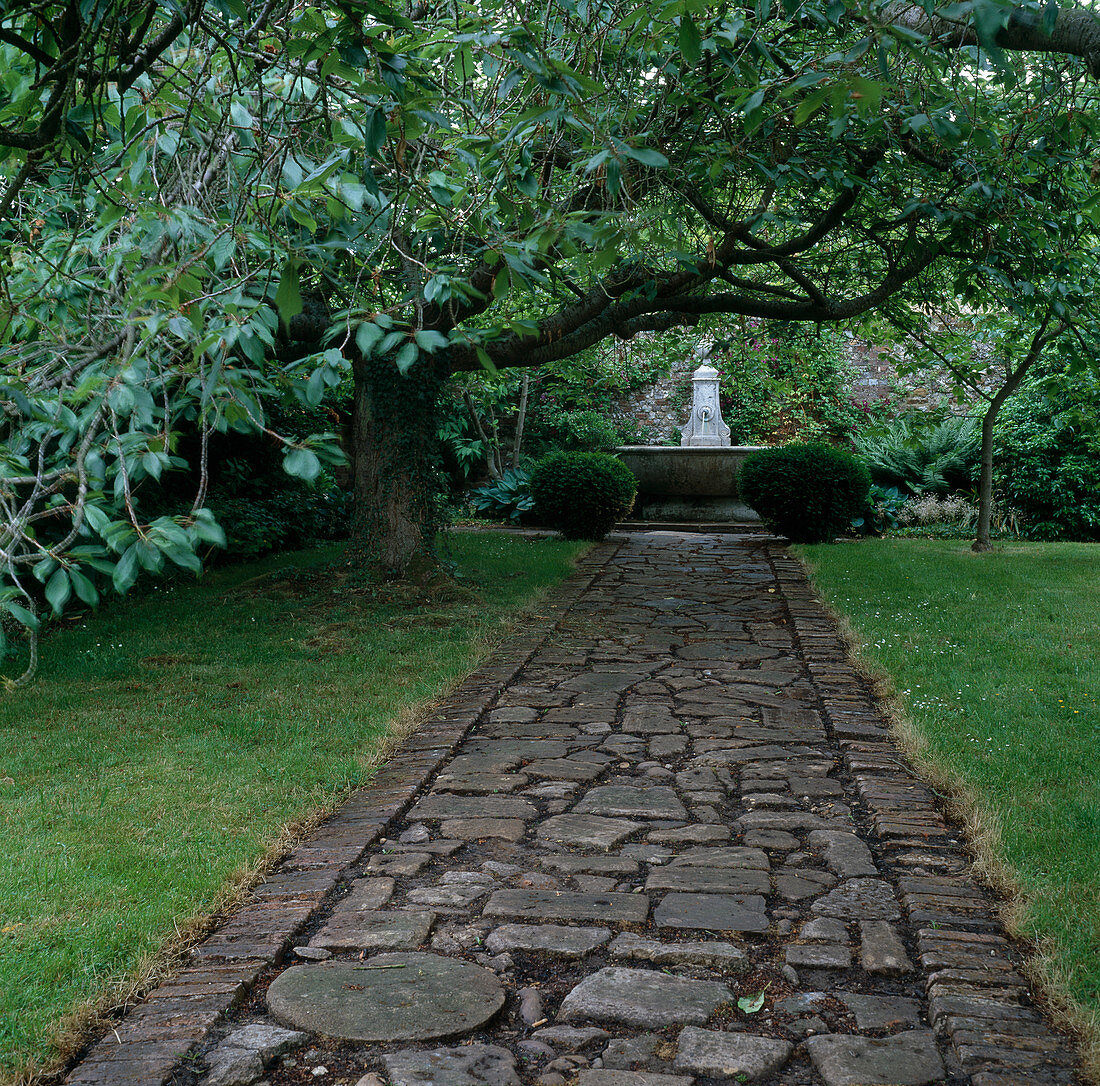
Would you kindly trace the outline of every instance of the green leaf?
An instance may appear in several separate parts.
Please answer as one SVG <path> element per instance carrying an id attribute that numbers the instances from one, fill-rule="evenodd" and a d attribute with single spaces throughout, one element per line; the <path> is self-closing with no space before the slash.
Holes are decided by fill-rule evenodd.
<path id="1" fill-rule="evenodd" d="M 325 385 L 324 377 L 325 371 L 322 369 L 317 369 L 310 376 L 305 387 L 305 399 L 307 404 L 314 407 L 321 403 L 324 395 Z"/>
<path id="2" fill-rule="evenodd" d="M 159 481 L 163 465 L 161 458 L 157 453 L 151 451 L 142 456 L 142 466 L 151 477 Z"/>
<path id="3" fill-rule="evenodd" d="M 750 133 L 756 130 L 763 121 L 762 108 L 765 97 L 765 88 L 759 88 L 748 99 L 744 108 L 744 113 L 746 128 Z"/>
<path id="4" fill-rule="evenodd" d="M 116 565 L 112 577 L 113 585 L 118 593 L 125 594 L 137 579 L 138 571 L 138 553 L 137 544 L 135 543 L 129 546 Z"/>
<path id="5" fill-rule="evenodd" d="M 381 107 L 377 107 L 372 112 L 368 122 L 365 134 L 365 148 L 369 156 L 375 157 L 385 142 L 387 133 L 385 112 Z"/>
<path id="6" fill-rule="evenodd" d="M 1005 59 L 1003 51 L 996 41 L 997 37 L 1006 24 L 1009 17 L 1009 10 L 996 3 L 987 2 L 975 4 L 973 16 L 974 28 L 981 47 L 999 68 L 1005 65 Z"/>
<path id="7" fill-rule="evenodd" d="M 1049 36 L 1053 31 L 1058 18 L 1059 6 L 1055 0 L 1051 0 L 1044 6 L 1042 20 L 1042 31 L 1045 35 Z"/>
<path id="8" fill-rule="evenodd" d="M 223 528 L 213 519 L 213 515 L 209 510 L 201 509 L 197 513 L 192 528 L 195 535 L 204 542 L 224 548 L 226 544 L 226 538 Z"/>
<path id="9" fill-rule="evenodd" d="M 255 121 L 252 115 L 244 104 L 238 100 L 231 103 L 230 110 L 231 122 L 234 127 L 251 130 L 255 123 Z"/>
<path id="10" fill-rule="evenodd" d="M 765 995 L 765 990 L 754 995 L 743 997 L 738 999 L 737 1004 L 738 1008 L 743 1012 L 747 1014 L 754 1014 L 760 1011 L 764 1005 Z"/>
<path id="11" fill-rule="evenodd" d="M 72 594 L 72 587 L 67 571 L 63 568 L 59 568 L 51 576 L 45 587 L 45 596 L 54 613 L 60 615 Z"/>
<path id="12" fill-rule="evenodd" d="M 12 601 L 6 601 L 4 604 L 4 609 L 23 625 L 33 630 L 38 630 L 40 625 L 40 621 L 37 616 L 28 609 L 21 605 Z"/>
<path id="13" fill-rule="evenodd" d="M 437 350 L 449 346 L 449 341 L 446 336 L 437 331 L 431 330 L 422 330 L 416 332 L 414 336 L 415 341 L 418 347 L 427 353 L 432 353 Z"/>
<path id="14" fill-rule="evenodd" d="M 795 126 L 800 126 L 816 113 L 828 99 L 832 92 L 830 87 L 816 89 L 808 95 L 799 103 L 794 112 L 793 121 Z"/>
<path id="15" fill-rule="evenodd" d="M 98 603 L 99 595 L 94 585 L 84 574 L 74 567 L 71 567 L 68 572 L 74 590 L 78 598 L 87 605 L 93 607 Z"/>
<path id="16" fill-rule="evenodd" d="M 637 148 L 627 145 L 623 145 L 622 150 L 625 155 L 643 165 L 658 168 L 668 167 L 669 163 L 665 155 L 652 148 Z"/>
<path id="17" fill-rule="evenodd" d="M 150 542 L 142 540 L 136 544 L 138 559 L 142 567 L 153 573 L 159 573 L 163 566 L 163 556 L 159 547 Z"/>
<path id="18" fill-rule="evenodd" d="M 164 554 L 177 565 L 200 574 L 202 570 L 202 562 L 192 551 L 185 547 L 174 546 L 164 549 Z"/>
<path id="19" fill-rule="evenodd" d="M 86 132 L 83 127 L 74 120 L 71 115 L 65 118 L 65 128 L 70 137 L 85 150 L 91 150 L 91 143 Z"/>
<path id="20" fill-rule="evenodd" d="M 487 352 L 483 347 L 477 346 L 475 352 L 479 362 L 488 373 L 494 375 L 499 371 Z"/>
<path id="21" fill-rule="evenodd" d="M 358 326 L 355 337 L 357 346 L 364 356 L 369 356 L 383 337 L 383 331 L 375 322 L 365 321 Z"/>
<path id="22" fill-rule="evenodd" d="M 406 374 L 419 357 L 420 350 L 415 342 L 408 342 L 398 352 L 395 359 L 397 368 L 402 375 Z"/>
<path id="23" fill-rule="evenodd" d="M 680 17 L 679 38 L 679 44 L 682 56 L 688 67 L 695 67 L 701 59 L 701 36 L 697 27 L 690 15 L 686 14 Z"/>
<path id="24" fill-rule="evenodd" d="M 41 583 L 44 584 L 49 576 L 58 568 L 59 564 L 55 559 L 48 557 L 36 563 L 32 569 L 33 576 Z"/>
<path id="25" fill-rule="evenodd" d="M 302 312 L 303 306 L 300 290 L 299 274 L 297 262 L 289 259 L 284 266 L 274 300 L 281 322 L 288 327 L 292 318 Z"/>
<path id="26" fill-rule="evenodd" d="M 613 158 L 608 160 L 606 167 L 606 178 L 608 190 L 613 197 L 619 194 L 621 187 L 621 162 L 617 159 Z"/>
<path id="27" fill-rule="evenodd" d="M 307 481 L 312 481 L 317 478 L 321 470 L 321 464 L 315 453 L 308 449 L 298 448 L 290 451 L 285 457 L 283 462 L 284 470 L 289 474 Z"/>
<path id="28" fill-rule="evenodd" d="M 215 240 L 210 247 L 208 254 L 216 270 L 221 270 L 235 254 L 236 248 L 236 243 L 233 235 L 230 231 L 226 231 Z"/>

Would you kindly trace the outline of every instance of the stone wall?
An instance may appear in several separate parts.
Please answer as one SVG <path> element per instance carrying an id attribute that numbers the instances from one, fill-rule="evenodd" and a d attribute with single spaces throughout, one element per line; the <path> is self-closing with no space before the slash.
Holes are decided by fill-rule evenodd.
<path id="1" fill-rule="evenodd" d="M 890 355 L 879 346 L 853 337 L 848 341 L 842 355 L 852 371 L 848 389 L 853 401 L 864 405 L 884 399 L 911 410 L 924 411 L 946 408 L 952 413 L 963 414 L 970 412 L 978 398 L 970 397 L 961 404 L 955 401 L 951 377 L 946 369 L 929 369 L 918 375 L 900 376 Z M 990 391 L 998 385 L 996 377 L 991 370 L 981 383 L 985 390 Z M 987 351 L 984 344 L 975 344 L 979 359 Z"/>
<path id="2" fill-rule="evenodd" d="M 647 435 L 644 444 L 664 444 L 672 440 L 679 443 L 681 426 L 686 425 L 692 400 L 691 378 L 695 370 L 703 363 L 713 342 L 706 339 L 694 351 L 674 359 L 670 373 L 646 389 L 622 396 L 611 404 L 611 412 L 616 421 L 632 422 Z"/>
<path id="3" fill-rule="evenodd" d="M 850 369 L 851 375 L 847 388 L 852 401 L 862 404 L 885 400 L 907 409 L 922 411 L 946 408 L 953 413 L 964 414 L 973 410 L 976 398 L 960 404 L 954 401 L 952 383 L 946 370 L 922 372 L 919 381 L 915 376 L 901 377 L 889 352 L 884 347 L 853 337 L 846 341 L 842 354 Z M 646 433 L 645 443 L 663 444 L 671 440 L 679 441 L 680 428 L 686 424 L 691 402 L 691 377 L 695 369 L 704 362 L 712 341 L 702 341 L 695 351 L 674 360 L 670 374 L 646 389 L 622 397 L 611 405 L 611 413 L 616 420 L 630 422 Z M 996 378 L 992 375 L 982 383 L 988 388 L 996 387 Z"/>

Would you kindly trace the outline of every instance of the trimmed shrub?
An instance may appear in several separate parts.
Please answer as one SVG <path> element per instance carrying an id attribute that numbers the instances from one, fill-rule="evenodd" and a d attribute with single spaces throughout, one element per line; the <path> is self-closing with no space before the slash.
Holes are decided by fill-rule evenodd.
<path id="1" fill-rule="evenodd" d="M 850 454 L 824 445 L 794 444 L 765 450 L 749 455 L 742 465 L 738 483 L 741 497 L 760 514 L 769 527 L 796 542 L 825 542 L 847 529 L 866 507 L 871 483 L 867 469 Z"/>
<path id="2" fill-rule="evenodd" d="M 530 486 L 537 513 L 546 523 L 562 532 L 567 539 L 602 540 L 617 521 L 623 518 L 632 508 L 637 487 L 635 478 L 622 462 L 613 456 L 603 453 L 574 453 L 558 452 L 538 461 L 531 474 Z"/>

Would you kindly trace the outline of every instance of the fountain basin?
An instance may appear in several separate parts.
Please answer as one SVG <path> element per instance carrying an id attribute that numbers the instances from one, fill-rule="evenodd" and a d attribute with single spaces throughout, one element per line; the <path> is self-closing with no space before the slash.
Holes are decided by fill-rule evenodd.
<path id="1" fill-rule="evenodd" d="M 616 449 L 616 454 L 639 482 L 633 517 L 644 520 L 760 522 L 760 516 L 739 498 L 737 478 L 741 465 L 747 456 L 764 448 L 757 446 L 623 446 Z"/>

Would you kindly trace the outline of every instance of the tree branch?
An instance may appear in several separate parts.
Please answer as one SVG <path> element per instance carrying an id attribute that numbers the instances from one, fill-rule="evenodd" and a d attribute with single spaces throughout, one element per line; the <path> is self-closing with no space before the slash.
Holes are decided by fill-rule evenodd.
<path id="1" fill-rule="evenodd" d="M 1016 52 L 1043 52 L 1082 57 L 1092 78 L 1100 78 L 1100 18 L 1084 7 L 1059 8 L 1049 33 L 1043 26 L 1043 14 L 1035 10 L 1016 8 L 1011 13 L 1007 25 L 996 33 L 995 42 L 1000 48 Z M 885 8 L 886 17 L 899 25 L 928 37 L 934 44 L 949 48 L 980 45 L 978 37 L 972 25 L 927 13 L 923 7 L 908 0 L 902 0 Z"/>

